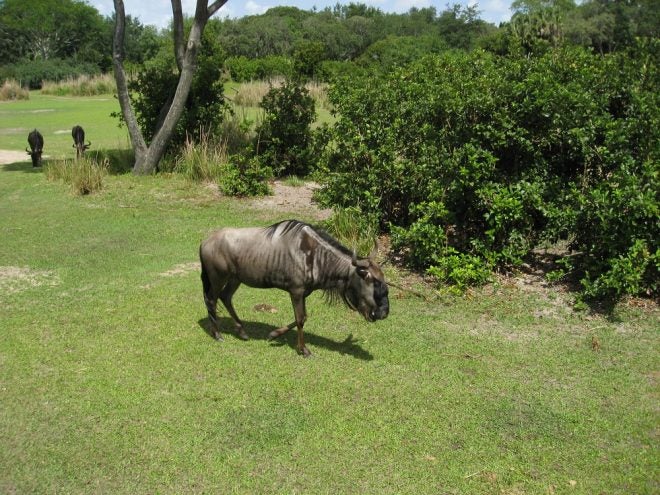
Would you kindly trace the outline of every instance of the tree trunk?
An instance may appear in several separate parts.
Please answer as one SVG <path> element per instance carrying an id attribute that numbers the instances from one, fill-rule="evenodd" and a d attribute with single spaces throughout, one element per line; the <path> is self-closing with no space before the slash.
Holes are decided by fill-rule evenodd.
<path id="1" fill-rule="evenodd" d="M 162 123 L 156 131 L 151 143 L 147 146 L 138 125 L 137 120 L 131 106 L 125 72 L 123 66 L 123 51 L 125 24 L 125 14 L 123 0 L 114 0 L 116 21 L 113 44 L 113 61 L 119 101 L 123 116 L 128 128 L 135 155 L 134 174 L 149 174 L 156 171 L 158 164 L 163 157 L 177 123 L 182 116 L 191 86 L 196 65 L 197 54 L 200 46 L 203 32 L 208 20 L 228 0 L 218 0 L 207 6 L 207 0 L 197 0 L 196 10 L 192 27 L 185 48 L 183 34 L 183 16 L 180 0 L 172 0 L 174 28 L 174 50 L 180 73 L 179 81 L 173 98 Z"/>

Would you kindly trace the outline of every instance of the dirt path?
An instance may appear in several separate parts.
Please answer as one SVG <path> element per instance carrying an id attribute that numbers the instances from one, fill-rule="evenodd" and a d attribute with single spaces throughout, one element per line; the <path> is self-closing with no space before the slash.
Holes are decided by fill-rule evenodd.
<path id="1" fill-rule="evenodd" d="M 29 161 L 29 157 L 26 152 L 24 152 L 13 150 L 0 150 L 0 165 L 9 164 L 17 162 Z"/>

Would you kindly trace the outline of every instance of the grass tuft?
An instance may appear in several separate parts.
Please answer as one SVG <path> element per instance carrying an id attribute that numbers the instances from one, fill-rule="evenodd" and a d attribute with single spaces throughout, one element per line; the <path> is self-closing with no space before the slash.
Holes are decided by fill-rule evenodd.
<path id="1" fill-rule="evenodd" d="M 326 222 L 324 226 L 330 234 L 334 235 L 338 240 L 351 249 L 355 250 L 359 256 L 369 256 L 375 250 L 377 243 L 377 229 L 376 224 L 369 219 L 356 208 L 344 208 L 335 210 L 333 214 Z"/>
<path id="2" fill-rule="evenodd" d="M 226 145 L 213 143 L 208 134 L 202 132 L 202 136 L 199 142 L 195 142 L 189 137 L 186 141 L 180 153 L 175 161 L 174 172 L 181 174 L 187 179 L 193 182 L 218 182 L 223 175 L 224 167 L 228 160 Z"/>
<path id="3" fill-rule="evenodd" d="M 291 175 L 282 179 L 282 183 L 288 186 L 293 187 L 301 187 L 305 185 L 305 181 L 297 176 L 295 175 Z"/>
<path id="4" fill-rule="evenodd" d="M 94 159 L 90 157 L 84 157 L 77 160 L 59 160 L 45 164 L 44 170 L 47 180 L 52 181 L 58 181 L 71 185 L 71 191 L 76 195 L 87 195 L 100 190 L 103 188 L 104 178 L 108 175 L 109 161 L 105 158 L 99 163 Z"/>
<path id="5" fill-rule="evenodd" d="M 17 81 L 13 79 L 6 79 L 0 89 L 0 101 L 19 100 L 29 100 L 29 91 L 26 89 L 21 87 Z"/>

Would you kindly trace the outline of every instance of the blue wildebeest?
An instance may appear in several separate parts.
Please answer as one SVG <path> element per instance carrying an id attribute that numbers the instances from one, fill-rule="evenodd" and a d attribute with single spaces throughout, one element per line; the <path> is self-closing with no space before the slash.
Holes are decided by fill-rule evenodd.
<path id="1" fill-rule="evenodd" d="M 311 354 L 304 344 L 303 327 L 306 320 L 305 298 L 316 290 L 324 290 L 329 300 L 341 300 L 350 308 L 359 312 L 370 322 L 386 318 L 389 312 L 388 288 L 382 271 L 378 265 L 369 258 L 361 259 L 327 234 L 305 223 L 294 220 L 288 220 L 263 228 L 225 228 L 212 233 L 200 246 L 201 274 L 205 302 L 215 338 L 222 340 L 216 312 L 217 299 L 221 300 L 235 324 L 239 337 L 247 341 L 248 337 L 232 304 L 232 296 L 242 283 L 254 288 L 278 288 L 289 292 L 296 320 L 289 325 L 269 332 L 269 341 L 279 336 L 296 326 L 298 332 L 297 351 L 306 357 Z"/>
<path id="2" fill-rule="evenodd" d="M 91 146 L 91 141 L 86 144 L 84 143 L 85 139 L 85 134 L 84 130 L 81 126 L 77 125 L 72 128 L 72 136 L 75 143 L 71 146 L 76 148 L 76 157 L 78 158 Z"/>
<path id="3" fill-rule="evenodd" d="M 41 160 L 44 142 L 42 134 L 36 129 L 35 129 L 29 133 L 28 138 L 28 142 L 31 149 L 26 148 L 26 152 L 31 156 L 33 167 L 37 167 L 41 165 Z"/>

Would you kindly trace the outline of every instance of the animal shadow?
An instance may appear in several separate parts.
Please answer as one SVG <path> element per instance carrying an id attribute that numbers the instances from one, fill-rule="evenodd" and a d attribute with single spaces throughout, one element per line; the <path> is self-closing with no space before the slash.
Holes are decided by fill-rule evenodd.
<path id="1" fill-rule="evenodd" d="M 21 172 L 33 174 L 36 173 L 42 173 L 46 160 L 42 160 L 42 166 L 38 167 L 34 167 L 28 157 L 28 161 L 17 161 L 12 163 L 0 165 L 0 169 L 4 172 Z"/>
<path id="2" fill-rule="evenodd" d="M 305 329 L 304 333 L 305 343 L 315 347 L 322 348 L 338 353 L 352 356 L 357 359 L 368 361 L 373 360 L 373 355 L 364 349 L 357 343 L 351 333 L 343 341 L 339 342 L 311 333 Z M 270 341 L 268 339 L 269 333 L 279 327 L 259 322 L 247 321 L 243 321 L 244 328 L 251 340 L 261 340 L 269 342 L 272 346 L 288 346 L 295 351 L 297 340 L 297 330 L 294 328 L 282 336 Z M 223 339 L 233 338 L 240 340 L 234 329 L 234 322 L 228 317 L 218 317 Z M 207 317 L 199 320 L 198 324 L 209 337 L 214 339 L 211 320 Z"/>

